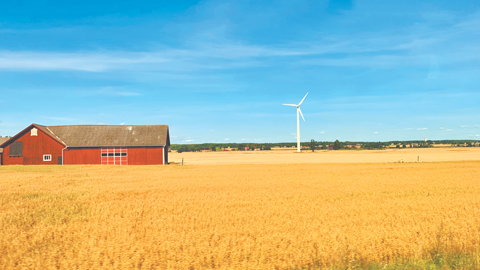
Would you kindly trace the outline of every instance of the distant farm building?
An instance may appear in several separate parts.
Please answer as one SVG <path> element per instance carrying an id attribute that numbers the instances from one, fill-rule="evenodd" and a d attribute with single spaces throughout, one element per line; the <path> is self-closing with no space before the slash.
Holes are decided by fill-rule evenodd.
<path id="1" fill-rule="evenodd" d="M 354 148 L 359 149 L 363 146 L 360 144 L 350 144 L 346 146 L 348 147 L 346 148 Z"/>
<path id="2" fill-rule="evenodd" d="M 80 125 L 58 126 L 45 126 L 32 124 L 11 138 L 0 144 L 0 148 L 3 148 L 1 163 L 3 165 L 78 164 L 127 165 L 141 165 L 168 164 L 168 148 L 170 144 L 170 139 L 168 125 Z"/>

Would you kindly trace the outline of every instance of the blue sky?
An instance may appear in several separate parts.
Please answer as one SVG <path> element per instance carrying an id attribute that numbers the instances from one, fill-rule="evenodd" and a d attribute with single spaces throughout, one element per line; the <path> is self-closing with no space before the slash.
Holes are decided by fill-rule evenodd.
<path id="1" fill-rule="evenodd" d="M 352 1 L 346 0 L 302 1 L 66 1 L 20 1 L 1 3 L 0 16 L 0 135 L 13 135 L 32 123 L 47 125 L 102 124 L 169 124 L 173 143 L 234 142 L 296 142 L 296 108 L 280 105 L 284 103 L 297 103 L 309 92 L 301 108 L 306 120 L 301 123 L 301 141 L 351 140 L 361 141 L 420 140 L 426 137 L 433 140 L 446 139 L 480 139 L 480 1 Z"/>

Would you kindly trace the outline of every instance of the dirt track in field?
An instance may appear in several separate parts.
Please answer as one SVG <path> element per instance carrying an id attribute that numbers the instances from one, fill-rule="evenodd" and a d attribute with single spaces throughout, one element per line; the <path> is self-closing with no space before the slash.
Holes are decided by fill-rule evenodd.
<path id="1" fill-rule="evenodd" d="M 401 161 L 406 162 L 434 162 L 457 161 L 469 161 L 480 160 L 480 148 L 455 148 L 433 148 L 370 150 L 361 150 L 319 151 L 313 152 L 309 151 L 300 153 L 290 150 L 266 151 L 255 151 L 207 152 L 203 153 L 199 152 L 169 153 L 169 162 L 181 163 L 183 158 L 185 164 L 190 165 L 213 164 L 288 164 L 311 163 L 392 163 Z"/>

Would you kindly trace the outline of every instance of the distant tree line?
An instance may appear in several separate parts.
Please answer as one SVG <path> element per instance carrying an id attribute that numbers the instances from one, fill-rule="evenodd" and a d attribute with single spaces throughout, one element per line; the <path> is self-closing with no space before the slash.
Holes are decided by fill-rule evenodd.
<path id="1" fill-rule="evenodd" d="M 346 141 L 342 142 L 338 140 L 334 141 L 316 141 L 312 139 L 310 142 L 301 142 L 302 150 L 327 150 L 329 147 L 334 150 L 345 150 L 366 149 L 373 150 L 384 149 L 394 145 L 398 148 L 404 148 L 408 145 L 415 148 L 422 148 L 433 147 L 433 144 L 451 144 L 454 146 L 462 146 L 471 147 L 478 146 L 478 141 L 472 140 L 447 140 L 429 141 L 425 142 L 424 140 L 402 141 L 375 142 L 355 141 Z M 296 148 L 297 146 L 296 142 L 283 142 L 281 143 L 214 143 L 192 144 L 172 144 L 170 147 L 171 150 L 177 150 L 179 153 L 184 152 L 199 152 L 203 150 L 216 151 L 223 151 L 226 147 L 238 151 L 270 150 L 274 147 L 287 148 Z"/>
<path id="2" fill-rule="evenodd" d="M 243 143 L 217 143 L 219 144 L 211 143 L 206 143 L 202 144 L 172 144 L 170 147 L 171 150 L 177 150 L 179 153 L 184 152 L 199 152 L 203 150 L 216 151 L 222 151 L 226 148 L 234 149 L 237 151 L 243 151 L 264 150 L 270 150 L 273 144 Z"/>

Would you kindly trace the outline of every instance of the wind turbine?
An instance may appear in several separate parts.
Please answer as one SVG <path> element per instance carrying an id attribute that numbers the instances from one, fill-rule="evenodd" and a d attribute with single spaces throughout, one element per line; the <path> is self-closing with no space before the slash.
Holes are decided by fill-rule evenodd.
<path id="1" fill-rule="evenodd" d="M 303 102 L 308 94 L 308 91 L 307 93 L 298 105 L 294 104 L 281 104 L 284 105 L 289 106 L 293 106 L 297 108 L 297 152 L 300 152 L 300 129 L 299 114 L 301 115 L 304 121 L 305 121 L 305 119 L 301 111 L 300 106 Z"/>

